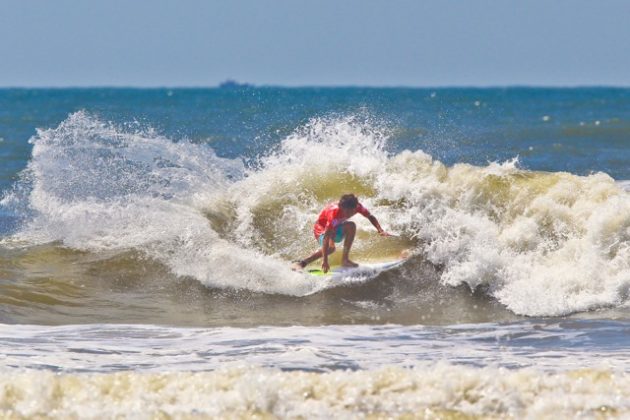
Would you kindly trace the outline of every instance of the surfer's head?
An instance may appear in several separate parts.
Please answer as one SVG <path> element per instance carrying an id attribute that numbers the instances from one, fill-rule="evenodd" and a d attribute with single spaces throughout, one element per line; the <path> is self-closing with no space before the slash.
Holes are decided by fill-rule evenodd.
<path id="1" fill-rule="evenodd" d="M 355 209 L 358 205 L 358 201 L 357 197 L 353 194 L 344 194 L 346 195 L 342 195 L 338 203 L 339 208 L 350 209 Z"/>
<path id="2" fill-rule="evenodd" d="M 348 216 L 355 214 L 358 205 L 358 201 L 357 197 L 353 194 L 346 194 L 342 195 L 338 203 L 339 208 L 343 210 Z"/>

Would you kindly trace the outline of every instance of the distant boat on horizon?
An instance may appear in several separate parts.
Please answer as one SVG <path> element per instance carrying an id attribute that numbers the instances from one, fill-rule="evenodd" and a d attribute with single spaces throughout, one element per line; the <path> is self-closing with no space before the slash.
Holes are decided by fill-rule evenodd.
<path id="1" fill-rule="evenodd" d="M 254 85 L 247 83 L 241 83 L 235 80 L 231 79 L 228 79 L 221 83 L 220 83 L 218 87 L 222 89 L 238 89 L 249 88 L 254 87 Z"/>

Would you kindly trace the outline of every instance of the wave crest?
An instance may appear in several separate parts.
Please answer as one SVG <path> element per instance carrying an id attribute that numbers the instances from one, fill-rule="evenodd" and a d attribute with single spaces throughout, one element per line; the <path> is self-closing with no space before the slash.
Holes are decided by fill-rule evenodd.
<path id="1" fill-rule="evenodd" d="M 443 285 L 482 289 L 519 315 L 555 315 L 625 304 L 630 283 L 630 195 L 603 172 L 584 177 L 563 173 L 532 172 L 519 167 L 517 159 L 481 167 L 462 163 L 449 167 L 421 151 L 388 152 L 389 128 L 381 122 L 355 117 L 313 119 L 290 135 L 248 170 L 240 160 L 219 159 L 210 147 L 185 141 L 174 142 L 151 131 L 118 127 L 80 111 L 54 129 L 40 130 L 33 140 L 33 157 L 27 169 L 32 186 L 25 198 L 34 215 L 16 236 L 34 243 L 57 241 L 68 247 L 96 252 L 137 249 L 170 268 L 178 276 L 191 276 L 211 287 L 246 289 L 257 292 L 304 296 L 336 285 L 309 280 L 289 270 L 286 260 L 313 251 L 312 224 L 322 206 L 346 192 L 355 192 L 386 228 L 400 234 L 400 238 L 383 239 L 375 235 L 368 221 L 358 217 L 359 235 L 353 252 L 362 260 L 397 255 L 407 247 L 415 253 L 403 274 L 411 281 L 420 281 L 427 260 L 435 266 Z"/>

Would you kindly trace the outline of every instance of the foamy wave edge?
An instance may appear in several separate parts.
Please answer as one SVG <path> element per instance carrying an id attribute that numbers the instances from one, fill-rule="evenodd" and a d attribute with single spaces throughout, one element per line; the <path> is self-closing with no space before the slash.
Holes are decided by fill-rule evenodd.
<path id="1" fill-rule="evenodd" d="M 57 374 L 46 371 L 6 372 L 0 376 L 0 414 L 5 418 L 41 416 L 57 418 L 134 417 L 149 418 L 167 416 L 237 417 L 322 418 L 409 418 L 510 417 L 624 416 L 630 414 L 630 374 L 610 371 L 587 369 L 556 373 L 545 373 L 532 369 L 511 370 L 494 368 L 475 368 L 439 363 L 430 367 L 409 369 L 390 367 L 369 371 L 338 371 L 327 373 L 296 371 L 291 372 L 247 366 L 232 366 L 212 372 L 147 373 L 124 372 L 105 374 Z"/>

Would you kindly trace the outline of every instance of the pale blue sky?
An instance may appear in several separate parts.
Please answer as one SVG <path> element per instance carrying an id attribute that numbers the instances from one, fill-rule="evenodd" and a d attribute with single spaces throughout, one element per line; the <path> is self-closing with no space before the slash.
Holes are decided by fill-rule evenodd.
<path id="1" fill-rule="evenodd" d="M 213 86 L 228 78 L 260 85 L 471 86 L 534 85 L 607 85 L 630 86 L 630 1 L 542 0 L 515 1 L 505 0 L 374 1 L 370 0 L 251 0 L 247 1 L 155 0 L 118 0 L 98 1 L 76 0 L 0 0 L 0 86 Z"/>

